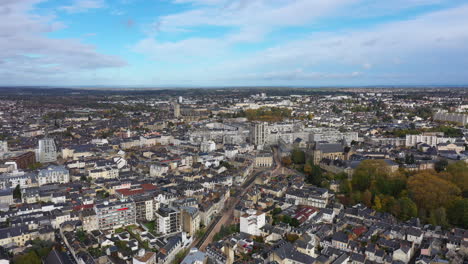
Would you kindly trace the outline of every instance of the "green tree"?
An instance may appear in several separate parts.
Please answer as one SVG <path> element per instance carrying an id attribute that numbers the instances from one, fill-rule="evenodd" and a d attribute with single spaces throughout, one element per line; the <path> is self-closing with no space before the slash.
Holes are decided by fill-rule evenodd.
<path id="1" fill-rule="evenodd" d="M 370 188 L 372 181 L 380 177 L 386 178 L 389 174 L 389 170 L 388 166 L 386 162 L 382 160 L 363 160 L 358 166 L 355 170 L 353 175 L 352 184 L 354 190 L 364 191 Z"/>
<path id="2" fill-rule="evenodd" d="M 16 199 L 21 199 L 22 197 L 21 188 L 19 184 L 15 187 L 15 188 L 13 192 L 13 198 Z"/>
<path id="3" fill-rule="evenodd" d="M 446 213 L 446 209 L 444 207 L 440 207 L 436 209 L 430 211 L 429 223 L 436 226 L 441 226 L 445 228 L 448 227 L 448 222 Z"/>
<path id="4" fill-rule="evenodd" d="M 399 218 L 403 220 L 407 220 L 417 216 L 418 214 L 417 206 L 410 198 L 406 197 L 403 197 L 398 200 L 398 201 L 400 208 L 400 214 Z"/>
<path id="5" fill-rule="evenodd" d="M 322 170 L 319 166 L 315 165 L 314 165 L 309 162 L 304 167 L 304 172 L 306 173 L 306 177 L 305 179 L 306 183 L 311 184 L 318 186 L 321 186 L 323 179 L 323 175 Z"/>
<path id="6" fill-rule="evenodd" d="M 299 219 L 293 218 L 292 217 L 290 225 L 293 227 L 299 227 L 300 223 L 298 220 Z"/>
<path id="7" fill-rule="evenodd" d="M 466 197 L 465 199 L 461 199 L 456 201 L 451 205 L 447 211 L 448 213 L 448 218 L 451 224 L 461 227 L 465 229 L 468 229 L 468 200 Z"/>
<path id="8" fill-rule="evenodd" d="M 293 149 L 292 153 L 291 154 L 291 159 L 294 164 L 304 164 L 305 162 L 305 155 L 304 151 L 297 149 Z"/>
<path id="9" fill-rule="evenodd" d="M 347 195 L 348 195 L 352 192 L 352 188 L 351 184 L 349 180 L 345 179 L 346 180 L 341 181 L 339 188 L 339 191 L 344 194 Z"/>

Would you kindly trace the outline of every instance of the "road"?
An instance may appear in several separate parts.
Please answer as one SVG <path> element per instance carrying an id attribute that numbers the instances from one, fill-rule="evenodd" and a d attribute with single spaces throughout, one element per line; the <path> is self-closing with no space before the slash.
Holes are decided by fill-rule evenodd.
<path id="1" fill-rule="evenodd" d="M 216 217 L 209 226 L 205 234 L 202 238 L 195 240 L 192 244 L 193 247 L 196 247 L 203 251 L 206 249 L 207 245 L 211 243 L 215 235 L 220 231 L 221 227 L 231 224 L 234 219 L 234 210 L 241 200 L 241 199 L 245 194 L 254 184 L 257 177 L 266 171 L 260 171 L 255 173 L 254 173 L 242 184 L 240 194 L 237 190 L 234 195 L 229 198 L 223 211 L 221 216 Z"/>

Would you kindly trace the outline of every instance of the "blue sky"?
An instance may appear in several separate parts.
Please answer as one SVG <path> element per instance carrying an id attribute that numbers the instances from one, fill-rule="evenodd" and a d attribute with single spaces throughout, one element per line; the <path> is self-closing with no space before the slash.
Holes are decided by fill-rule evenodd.
<path id="1" fill-rule="evenodd" d="M 468 2 L 459 0 L 187 0 L 0 0 L 0 85 L 105 86 L 255 86 L 259 85 L 322 86 L 394 85 L 468 85 Z"/>

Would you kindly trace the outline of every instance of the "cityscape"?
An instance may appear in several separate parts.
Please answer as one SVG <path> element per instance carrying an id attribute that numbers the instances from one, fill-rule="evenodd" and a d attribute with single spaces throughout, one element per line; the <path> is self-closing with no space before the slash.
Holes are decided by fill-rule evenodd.
<path id="1" fill-rule="evenodd" d="M 282 88 L 249 88 L 146 90 L 124 90 L 25 88 L 3 88 L 0 97 L 1 142 L 0 157 L 1 259 L 15 263 L 192 263 L 465 263 L 468 252 L 468 164 L 467 138 L 468 132 L 468 98 L 466 88 L 352 88 L 330 89 Z"/>
<path id="2" fill-rule="evenodd" d="M 468 264 L 468 2 L 464 0 L 0 0 L 0 264 Z"/>

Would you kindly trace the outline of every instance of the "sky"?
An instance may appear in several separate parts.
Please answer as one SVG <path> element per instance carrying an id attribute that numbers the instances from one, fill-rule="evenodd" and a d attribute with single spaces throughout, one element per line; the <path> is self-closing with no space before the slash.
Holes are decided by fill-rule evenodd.
<path id="1" fill-rule="evenodd" d="M 179 86 L 329 86 L 416 85 L 468 85 L 468 1 L 464 0 L 72 0 L 0 0 L 0 85 L 53 86 L 146 86 L 150 87 Z"/>

